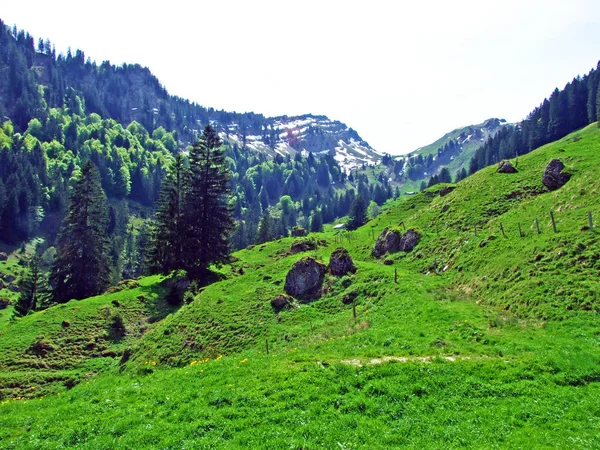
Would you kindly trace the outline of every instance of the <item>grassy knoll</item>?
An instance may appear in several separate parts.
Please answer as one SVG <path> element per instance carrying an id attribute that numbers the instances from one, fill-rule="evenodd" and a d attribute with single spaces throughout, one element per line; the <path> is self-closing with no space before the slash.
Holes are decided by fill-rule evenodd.
<path id="1" fill-rule="evenodd" d="M 517 174 L 498 174 L 490 167 L 457 184 L 452 192 L 440 197 L 441 185 L 394 203 L 376 219 L 355 232 L 337 235 L 331 230 L 314 235 L 316 249 L 291 255 L 292 237 L 237 252 L 233 263 L 219 268 L 222 280 L 206 287 L 176 311 L 164 303 L 165 288 L 159 277 L 144 278 L 122 291 L 56 307 L 14 322 L 0 322 L 0 447 L 5 448 L 342 448 L 598 448 L 600 444 L 600 342 L 598 284 L 600 248 L 596 232 L 588 228 L 589 211 L 600 227 L 599 167 L 600 131 L 594 125 L 520 158 Z M 342 237 L 357 267 L 357 273 L 342 277 L 326 276 L 320 298 L 275 313 L 269 301 L 283 290 L 286 274 L 294 262 L 307 254 L 326 263 Z M 390 225 L 396 229 L 417 228 L 422 239 L 412 252 L 392 254 L 379 260 L 370 255 L 376 235 Z M 562 159 L 573 178 L 561 189 L 549 193 L 540 182 L 546 162 L 555 157 Z M 111 340 L 111 325 L 118 313 L 128 333 Z M 351 306 L 341 300 L 355 296 L 356 320 Z M 131 359 L 119 365 L 124 350 L 131 349 Z M 61 382 L 44 382 L 43 376 L 64 377 Z M 549 212 L 554 214 L 558 232 L 553 231 Z M 44 351 L 39 341 L 47 342 L 53 350 Z"/>

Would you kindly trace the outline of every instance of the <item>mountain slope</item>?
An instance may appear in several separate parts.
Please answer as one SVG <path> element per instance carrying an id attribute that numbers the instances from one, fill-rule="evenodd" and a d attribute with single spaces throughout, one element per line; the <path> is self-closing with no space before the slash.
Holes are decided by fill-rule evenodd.
<path id="1" fill-rule="evenodd" d="M 44 109 L 74 104 L 76 95 L 84 101 L 86 112 L 99 114 L 103 119 L 111 118 L 126 126 L 135 120 L 151 133 L 161 126 L 170 131 L 176 131 L 180 147 L 190 144 L 209 122 L 243 150 L 245 145 L 272 156 L 276 153 L 293 156 L 298 151 L 311 151 L 316 154 L 330 153 L 338 159 L 343 167 L 348 168 L 378 162 L 382 157 L 353 131 L 341 122 L 329 120 L 326 116 L 307 115 L 293 118 L 281 117 L 267 118 L 261 114 L 228 112 L 205 107 L 169 94 L 149 69 L 135 64 L 112 65 L 107 60 L 99 65 L 87 58 L 81 50 L 57 56 L 49 42 L 35 47 L 33 37 L 23 31 L 9 30 L 0 20 L 0 115 L 13 121 L 20 132 L 25 131 L 31 119 L 39 116 Z"/>
<path id="2" fill-rule="evenodd" d="M 596 223 L 600 214 L 599 128 L 595 124 L 519 158 L 518 173 L 504 175 L 491 166 L 458 183 L 452 192 L 440 196 L 441 185 L 394 204 L 377 218 L 353 233 L 337 234 L 331 230 L 313 235 L 316 249 L 290 255 L 291 237 L 237 252 L 233 263 L 219 269 L 224 279 L 203 289 L 194 299 L 169 316 L 149 324 L 141 338 L 129 342 L 133 352 L 123 374 L 119 374 L 118 355 L 106 373 L 59 395 L 32 400 L 3 400 L 0 404 L 0 438 L 15 448 L 53 448 L 64 446 L 127 448 L 185 447 L 330 448 L 465 447 L 557 447 L 598 448 L 600 357 L 597 335 L 599 248 L 596 231 L 589 230 L 588 211 Z M 358 272 L 342 277 L 326 275 L 320 297 L 309 303 L 297 302 L 277 314 L 269 301 L 282 292 L 287 270 L 301 257 L 310 255 L 326 263 L 341 239 L 353 258 Z M 376 260 L 371 254 L 375 238 L 385 227 L 418 229 L 422 239 L 411 253 L 397 252 Z M 549 193 L 540 181 L 548 160 L 561 157 L 572 176 L 565 186 Z M 0 349 L 14 348 L 17 334 L 33 337 L 12 324 L 4 324 Z M 38 319 L 35 333 L 46 333 L 61 326 L 56 320 L 44 324 Z M 85 309 L 87 299 L 64 307 Z M 342 301 L 354 297 L 356 319 L 351 305 Z M 558 232 L 552 229 L 550 212 L 554 215 Z M 136 331 L 135 321 L 125 325 Z M 537 217 L 541 233 L 534 226 Z"/>

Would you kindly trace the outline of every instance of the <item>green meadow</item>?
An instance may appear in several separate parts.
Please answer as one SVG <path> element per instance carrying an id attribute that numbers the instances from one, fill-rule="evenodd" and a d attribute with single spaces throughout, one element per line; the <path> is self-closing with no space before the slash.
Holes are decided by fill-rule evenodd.
<path id="1" fill-rule="evenodd" d="M 486 168 L 455 185 L 449 194 L 440 196 L 443 185 L 388 203 L 381 215 L 356 231 L 313 233 L 309 237 L 316 249 L 295 254 L 290 253 L 291 237 L 235 252 L 230 264 L 215 268 L 217 281 L 205 287 L 192 287 L 179 308 L 166 302 L 169 280 L 158 276 L 126 281 L 102 296 L 74 301 L 11 321 L 9 309 L 0 315 L 0 449 L 252 448 L 329 449 L 448 448 L 549 448 L 590 449 L 600 447 L 600 328 L 599 324 L 600 226 L 600 131 L 597 123 L 515 160 L 516 174 L 496 174 L 496 166 Z M 327 264 L 331 253 L 341 245 L 349 251 L 358 270 L 341 278 L 326 274 L 319 298 L 297 302 L 275 313 L 269 300 L 283 293 L 286 275 L 296 260 L 308 255 Z M 371 254 L 376 238 L 385 227 L 401 230 L 417 229 L 422 237 L 410 253 L 399 252 L 376 259 Z M 549 193 L 540 181 L 545 167 L 552 158 L 561 158 L 572 177 L 564 187 Z M 341 300 L 354 297 L 353 305 Z"/>

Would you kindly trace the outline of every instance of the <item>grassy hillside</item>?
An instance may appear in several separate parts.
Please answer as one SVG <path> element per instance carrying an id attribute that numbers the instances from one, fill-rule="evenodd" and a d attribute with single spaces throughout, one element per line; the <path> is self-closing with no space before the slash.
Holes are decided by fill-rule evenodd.
<path id="1" fill-rule="evenodd" d="M 235 262 L 219 269 L 224 279 L 203 289 L 195 298 L 175 312 L 162 303 L 165 288 L 158 277 L 140 279 L 138 287 L 50 309 L 15 322 L 0 322 L 0 370 L 3 374 L 0 408 L 0 441 L 4 448 L 321 448 L 597 448 L 600 444 L 600 362 L 598 276 L 600 272 L 598 233 L 589 229 L 588 212 L 600 227 L 599 163 L 600 132 L 595 124 L 519 159 L 517 174 L 499 174 L 492 166 L 457 184 L 451 193 L 440 197 L 441 185 L 395 203 L 377 218 L 355 232 L 337 235 L 332 231 L 314 235 L 316 249 L 291 255 L 292 237 L 237 252 Z M 358 272 L 342 277 L 326 276 L 320 298 L 275 313 L 269 301 L 283 290 L 287 270 L 306 254 L 326 263 L 341 239 L 353 258 Z M 423 237 L 411 253 L 394 253 L 378 260 L 371 255 L 375 238 L 385 227 L 418 229 Z M 71 369 L 78 374 L 67 390 L 56 383 L 46 383 L 45 397 L 10 388 L 10 377 L 18 373 L 16 364 L 23 364 L 22 374 L 36 380 L 53 370 L 66 377 Z M 563 188 L 549 193 L 540 181 L 546 163 L 558 156 L 573 176 Z M 128 330 L 121 340 L 108 340 L 113 315 L 121 314 Z M 84 353 L 79 340 L 89 341 L 96 335 L 104 348 L 100 353 Z M 55 350 L 27 357 L 41 335 Z M 342 300 L 354 295 L 356 315 Z M 131 349 L 131 359 L 119 365 L 124 349 Z M 558 232 L 553 231 L 549 212 L 553 213 Z M 63 319 L 72 325 L 63 329 Z"/>

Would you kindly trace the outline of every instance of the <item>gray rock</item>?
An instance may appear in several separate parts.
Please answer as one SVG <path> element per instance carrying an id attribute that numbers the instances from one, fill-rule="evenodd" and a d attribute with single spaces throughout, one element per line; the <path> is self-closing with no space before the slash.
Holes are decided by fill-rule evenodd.
<path id="1" fill-rule="evenodd" d="M 394 230 L 390 230 L 386 227 L 378 237 L 374 248 L 372 253 L 377 258 L 382 256 L 386 253 L 389 253 L 398 251 L 400 241 L 401 237 L 399 232 Z"/>
<path id="2" fill-rule="evenodd" d="M 333 252 L 330 257 L 329 267 L 331 274 L 338 276 L 342 276 L 356 271 L 356 267 L 354 266 L 353 261 L 351 257 L 346 249 L 340 247 Z"/>
<path id="3" fill-rule="evenodd" d="M 565 167 L 563 163 L 558 159 L 552 159 L 548 164 L 545 169 L 542 178 L 542 183 L 550 190 L 555 190 L 561 187 L 570 179 L 570 175 L 567 173 L 562 173 Z"/>
<path id="4" fill-rule="evenodd" d="M 0 252 L 0 261 L 6 261 L 8 259 L 8 255 L 6 253 Z"/>
<path id="5" fill-rule="evenodd" d="M 516 173 L 517 169 L 513 166 L 511 162 L 507 160 L 503 160 L 498 163 L 498 166 L 497 173 Z"/>
<path id="6" fill-rule="evenodd" d="M 271 305 L 276 313 L 282 310 L 291 305 L 293 298 L 289 296 L 284 294 L 280 294 L 271 300 Z"/>
<path id="7" fill-rule="evenodd" d="M 298 240 L 293 242 L 289 251 L 293 254 L 306 251 L 315 250 L 317 247 L 316 243 L 308 239 L 301 239 L 303 240 Z"/>
<path id="8" fill-rule="evenodd" d="M 9 306 L 10 303 L 8 299 L 2 298 L 0 298 L 0 310 L 5 309 Z"/>
<path id="9" fill-rule="evenodd" d="M 413 249 L 418 243 L 420 239 L 420 236 L 418 232 L 412 229 L 410 229 L 404 234 L 400 240 L 399 247 L 399 251 L 409 252 L 413 250 Z"/>
<path id="10" fill-rule="evenodd" d="M 389 230 L 386 228 L 379 236 L 373 250 L 373 255 L 376 257 L 380 257 L 387 253 L 393 253 L 399 251 L 410 252 L 417 245 L 420 239 L 419 233 L 415 230 L 411 229 L 407 231 L 401 236 L 399 232 L 395 230 Z"/>
<path id="11" fill-rule="evenodd" d="M 3 276 L 4 281 L 7 283 L 11 283 L 15 281 L 16 279 L 16 277 L 12 275 L 7 274 Z"/>
<path id="12" fill-rule="evenodd" d="M 284 289 L 287 294 L 294 296 L 301 296 L 313 293 L 322 285 L 323 279 L 326 272 L 326 266 L 311 257 L 303 257 L 294 264 L 286 276 Z"/>

